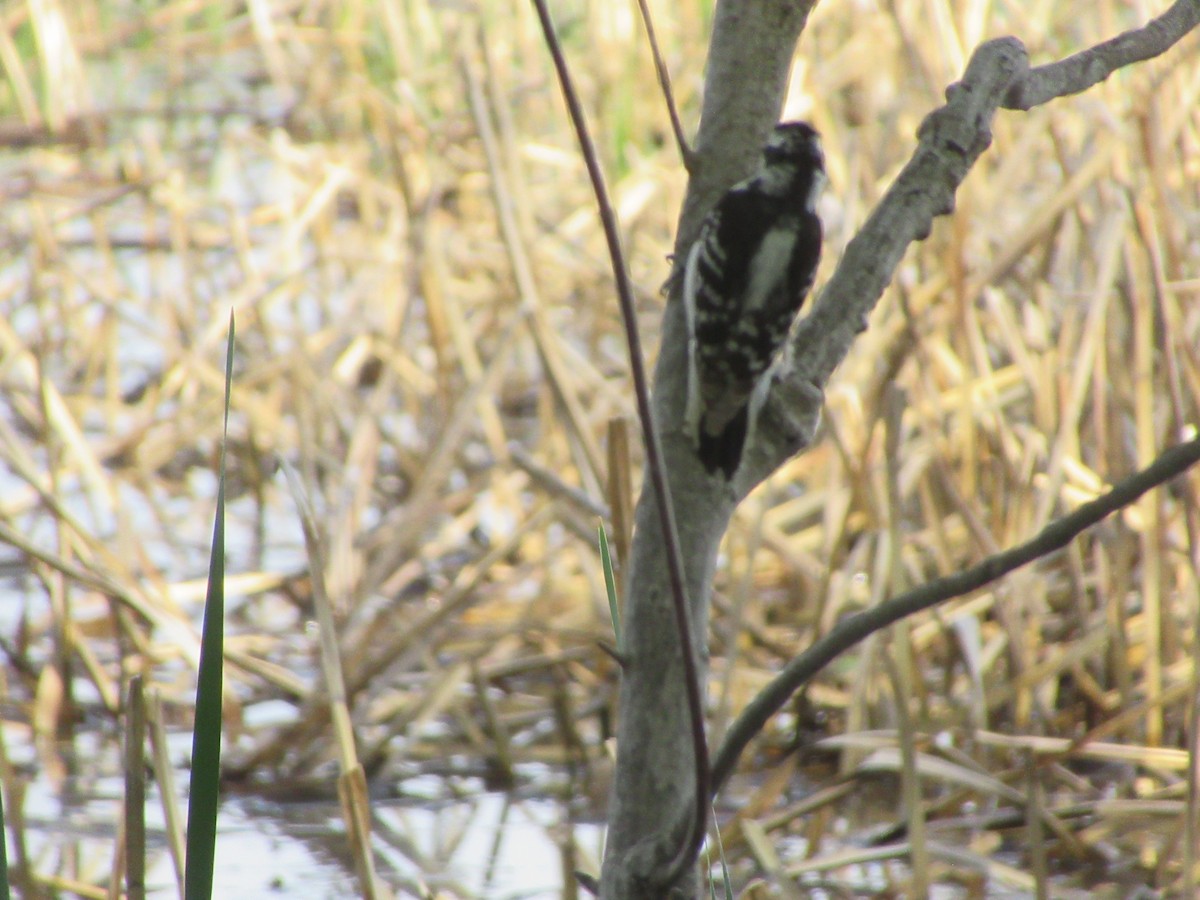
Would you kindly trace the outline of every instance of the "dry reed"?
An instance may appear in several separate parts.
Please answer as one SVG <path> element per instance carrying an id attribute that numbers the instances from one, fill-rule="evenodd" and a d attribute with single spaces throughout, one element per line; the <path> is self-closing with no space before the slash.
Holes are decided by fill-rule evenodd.
<path id="1" fill-rule="evenodd" d="M 146 679 L 158 769 L 166 765 L 161 727 L 187 726 L 221 417 L 223 333 L 232 306 L 239 326 L 229 449 L 229 782 L 273 797 L 338 796 L 331 761 L 394 796 L 418 773 L 602 800 L 616 675 L 594 534 L 597 510 L 618 510 L 613 545 L 625 554 L 630 450 L 604 454 L 611 423 L 634 410 L 597 221 L 530 9 L 519 3 L 463 7 L 414 1 L 282 4 L 176 0 L 151 10 L 105 0 L 10 5 L 0 16 L 0 176 L 5 254 L 0 270 L 0 524 L 6 573 L 0 755 L 15 875 L 30 889 L 105 893 L 106 881 L 63 854 L 53 872 L 29 858 L 21 790 L 34 777 L 61 789 L 66 769 L 56 742 L 118 714 L 130 678 Z M 1163 59 L 1125 71 L 1080 97 L 997 119 L 995 143 L 959 194 L 958 210 L 912 253 L 829 391 L 823 441 L 775 475 L 738 513 L 716 587 L 711 696 L 735 712 L 788 656 L 862 605 L 1016 544 L 1194 430 L 1200 418 L 1200 75 L 1195 34 Z M 826 672 L 794 712 L 775 721 L 717 814 L 735 877 L 798 878 L 873 890 L 927 883 L 1119 897 L 1141 884 L 1181 896 L 1197 860 L 1186 839 L 1196 751 L 1186 744 L 1197 686 L 1200 538 L 1195 474 L 1139 502 L 1052 558 L 870 641 Z M 917 125 L 980 39 L 1012 31 L 1028 42 L 1035 61 L 1055 58 L 1138 23 L 1128 5 L 1103 1 L 1083 20 L 1068 5 L 1034 4 L 1020 16 L 985 3 L 904 0 L 861 9 L 821 4 L 802 42 L 788 108 L 823 131 L 831 172 L 827 266 L 906 158 Z M 685 182 L 634 7 L 583 3 L 557 13 L 614 185 L 648 344 L 654 344 L 664 260 Z M 708 6 L 649 3 L 685 125 L 695 120 Z M 291 465 L 314 511 L 310 554 L 281 462 Z M 295 710 L 286 724 L 254 725 L 256 706 L 281 699 Z M 333 710 L 322 668 L 344 675 Z M 892 803 L 902 775 L 907 812 Z"/>

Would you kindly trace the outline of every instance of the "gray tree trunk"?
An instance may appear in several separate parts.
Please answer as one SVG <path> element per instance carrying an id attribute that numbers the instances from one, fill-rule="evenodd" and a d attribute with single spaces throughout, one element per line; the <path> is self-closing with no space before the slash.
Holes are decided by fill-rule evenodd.
<path id="1" fill-rule="evenodd" d="M 662 878 L 689 834 L 694 814 L 695 769 L 685 681 L 666 565 L 667 554 L 653 491 L 645 484 L 638 504 L 625 595 L 622 647 L 626 656 L 619 707 L 617 770 L 609 808 L 609 826 L 601 895 L 611 898 L 663 898 Z M 781 107 L 795 45 L 813 3 L 790 0 L 721 0 L 717 7 L 708 59 L 707 84 L 694 168 L 677 233 L 676 260 L 682 259 L 708 209 L 724 190 L 751 170 Z M 661 433 L 670 491 L 679 527 L 691 624 L 702 686 L 708 670 L 706 645 L 709 595 L 719 544 L 738 500 L 749 490 L 708 476 L 681 431 L 685 394 L 686 330 L 680 301 L 673 291 L 665 316 L 653 388 L 655 415 Z M 700 884 L 693 874 L 675 887 L 677 896 L 695 897 Z"/>

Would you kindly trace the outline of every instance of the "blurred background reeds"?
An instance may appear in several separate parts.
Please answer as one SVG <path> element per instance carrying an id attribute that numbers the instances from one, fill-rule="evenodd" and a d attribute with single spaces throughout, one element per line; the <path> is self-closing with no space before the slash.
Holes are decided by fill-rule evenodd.
<path id="1" fill-rule="evenodd" d="M 376 808 L 445 804 L 500 791 L 555 803 L 547 834 L 562 853 L 561 895 L 573 896 L 572 869 L 595 870 L 598 847 L 569 826 L 603 819 L 616 674 L 595 524 L 609 520 L 612 421 L 635 414 L 603 238 L 531 8 L 523 3 L 410 0 L 11 0 L 0 7 L 0 755 L 10 856 L 29 896 L 105 896 L 115 834 L 89 867 L 62 820 L 87 783 L 120 770 L 119 735 L 128 679 L 139 674 L 171 735 L 190 729 L 222 421 L 226 329 L 231 308 L 238 318 L 228 446 L 225 786 L 288 819 L 290 804 L 336 801 L 339 748 L 319 644 L 317 602 L 329 602 L 357 752 Z M 995 120 L 995 140 L 927 241 L 913 249 L 829 391 L 821 441 L 752 494 L 731 525 L 716 583 L 708 692 L 714 736 L 784 661 L 848 613 L 1021 541 L 1195 430 L 1200 415 L 1200 44 L 1194 34 L 1162 58 L 1124 70 L 1082 95 Z M 1040 564 L 871 639 L 835 664 L 764 735 L 716 809 L 735 883 L 791 877 L 834 896 L 903 894 L 918 857 L 943 896 L 1133 896 L 1136 889 L 1181 896 L 1196 855 L 1188 845 L 1189 727 L 1197 697 L 1198 480 L 1194 473 L 1143 500 Z M 908 157 L 916 129 L 980 40 L 1011 33 L 1026 41 L 1034 63 L 1056 59 L 1146 21 L 1157 4 L 870 0 L 818 5 L 800 45 L 786 115 L 811 119 L 823 134 L 830 171 L 824 273 Z M 647 346 L 654 348 L 675 218 L 686 185 L 635 4 L 570 0 L 554 12 L 615 192 Z M 399 893 L 490 894 L 487 853 L 449 866 L 415 849 L 422 836 L 376 822 L 378 877 Z M 686 126 L 695 127 L 712 4 L 649 2 Z M 902 741 L 916 748 L 928 828 L 910 837 L 896 791 Z M 306 549 L 297 492 L 312 506 L 319 554 Z M 884 431 L 891 407 L 897 450 L 890 468 Z"/>

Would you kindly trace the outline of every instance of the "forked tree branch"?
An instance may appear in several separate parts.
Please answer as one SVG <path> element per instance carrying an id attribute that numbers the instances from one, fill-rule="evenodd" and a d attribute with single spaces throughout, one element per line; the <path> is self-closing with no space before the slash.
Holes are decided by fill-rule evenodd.
<path id="1" fill-rule="evenodd" d="M 991 123 L 998 108 L 1025 109 L 1088 89 L 1122 67 L 1162 54 L 1200 24 L 1200 0 L 1177 0 L 1164 14 L 1146 24 L 1060 61 L 1030 69 L 1024 44 L 1012 36 L 985 42 L 974 52 L 961 81 L 946 88 L 947 103 L 924 120 L 918 132 L 919 144 L 913 156 L 853 240 L 807 316 L 796 327 L 789 364 L 780 369 L 763 424 L 747 452 L 733 488 L 740 498 L 811 441 L 821 402 L 820 389 L 845 356 L 891 279 L 909 244 L 928 237 L 934 217 L 953 212 L 955 192 L 991 140 Z"/>
<path id="2" fill-rule="evenodd" d="M 676 230 L 675 260 L 682 260 L 699 230 L 700 223 L 720 195 L 730 186 L 748 174 L 756 163 L 766 138 L 777 121 L 791 71 L 796 45 L 817 0 L 725 0 L 716 4 L 712 35 L 705 65 L 705 83 L 702 113 L 694 145 L 687 193 Z"/>

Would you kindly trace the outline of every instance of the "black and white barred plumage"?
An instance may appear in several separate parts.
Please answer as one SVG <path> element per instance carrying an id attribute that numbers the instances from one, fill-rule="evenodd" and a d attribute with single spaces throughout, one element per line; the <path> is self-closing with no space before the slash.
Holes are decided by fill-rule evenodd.
<path id="1" fill-rule="evenodd" d="M 822 227 L 815 207 L 826 180 L 819 134 L 805 122 L 790 122 L 777 125 L 764 149 L 759 171 L 728 190 L 708 215 L 685 261 L 683 293 L 689 333 L 686 427 L 696 442 L 698 453 L 708 472 L 721 471 L 729 479 L 737 469 L 748 429 L 769 388 L 768 370 L 812 284 L 821 251 Z"/>

